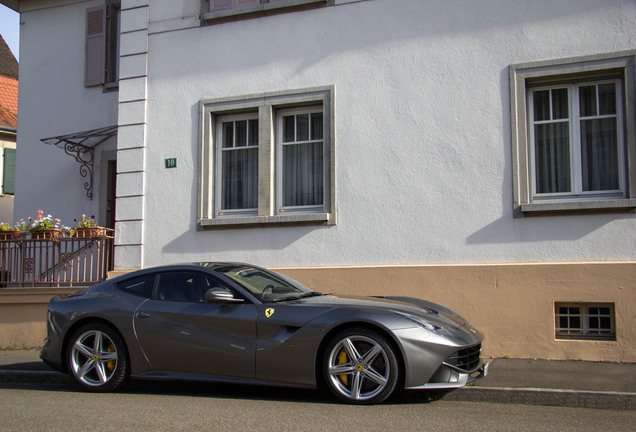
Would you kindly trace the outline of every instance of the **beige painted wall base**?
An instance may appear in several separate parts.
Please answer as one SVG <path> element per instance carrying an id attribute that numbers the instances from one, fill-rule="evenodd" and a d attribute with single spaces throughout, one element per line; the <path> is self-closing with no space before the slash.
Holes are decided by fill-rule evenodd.
<path id="1" fill-rule="evenodd" d="M 12 289 L 2 288 L 0 292 L 0 348 L 13 347 L 32 348 L 41 347 L 46 336 L 46 320 L 47 308 L 50 298 L 56 295 L 72 293 L 78 291 L 78 288 L 54 288 Z"/>
<path id="2" fill-rule="evenodd" d="M 319 291 L 333 293 L 363 295 L 395 295 L 419 297 L 443 304 L 461 314 L 486 335 L 483 350 L 484 357 L 534 358 L 624 362 L 636 362 L 636 262 L 619 263 L 576 263 L 542 264 L 396 266 L 303 268 L 283 268 L 275 269 Z M 52 295 L 77 291 L 72 289 L 0 289 L 0 347 L 12 346 L 31 347 L 41 346 L 46 332 L 46 305 Z M 611 302 L 615 304 L 617 341 L 579 341 L 555 339 L 554 302 Z"/>
<path id="3" fill-rule="evenodd" d="M 483 356 L 502 357 L 627 362 L 636 362 L 636 262 L 619 263 L 574 263 L 540 264 L 395 266 L 378 267 L 302 268 L 282 268 L 277 270 L 319 291 L 348 294 L 413 296 L 436 302 L 455 310 L 487 336 L 483 346 Z M 580 341 L 555 339 L 554 302 L 615 302 L 617 341 Z"/>

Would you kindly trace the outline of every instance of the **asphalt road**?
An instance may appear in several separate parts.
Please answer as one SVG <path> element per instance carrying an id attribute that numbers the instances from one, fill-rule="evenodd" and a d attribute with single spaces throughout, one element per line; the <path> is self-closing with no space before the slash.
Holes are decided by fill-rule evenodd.
<path id="1" fill-rule="evenodd" d="M 244 386 L 234 386 L 164 382 L 131 384 L 122 392 L 106 394 L 85 393 L 72 386 L 57 384 L 38 385 L 17 383 L 0 383 L 0 432 L 21 431 L 136 431 L 294 431 L 446 431 L 634 431 L 636 427 L 636 411 L 611 411 L 591 409 L 463 402 L 429 401 L 425 394 L 420 393 L 401 396 L 382 405 L 370 406 L 354 406 L 335 403 L 328 395 L 314 391 Z"/>

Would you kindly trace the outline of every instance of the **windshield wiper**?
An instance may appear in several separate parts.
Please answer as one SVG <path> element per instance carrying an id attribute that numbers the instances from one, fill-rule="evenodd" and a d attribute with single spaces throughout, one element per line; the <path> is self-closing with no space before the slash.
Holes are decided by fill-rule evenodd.
<path id="1" fill-rule="evenodd" d="M 271 300 L 272 303 L 279 302 L 288 301 L 317 296 L 322 296 L 323 294 L 319 292 L 311 291 L 313 292 L 309 292 L 298 295 L 295 295 L 287 296 Z"/>
<path id="2" fill-rule="evenodd" d="M 312 291 L 310 292 L 304 293 L 299 296 L 299 298 L 305 298 L 317 296 L 321 296 L 324 295 L 320 292 Z"/>

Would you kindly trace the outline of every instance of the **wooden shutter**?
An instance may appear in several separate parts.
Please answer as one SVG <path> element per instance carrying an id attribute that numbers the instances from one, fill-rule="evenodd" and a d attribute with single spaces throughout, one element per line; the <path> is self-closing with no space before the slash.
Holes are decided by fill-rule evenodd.
<path id="1" fill-rule="evenodd" d="M 85 53 L 85 86 L 91 86 L 103 84 L 105 77 L 106 21 L 106 5 L 94 7 L 86 9 L 86 30 Z"/>
<path id="2" fill-rule="evenodd" d="M 6 148 L 4 149 L 3 168 L 3 176 L 2 193 L 7 194 L 14 194 L 15 176 L 15 159 L 16 149 Z"/>
<path id="3" fill-rule="evenodd" d="M 209 0 L 210 12 L 223 10 L 236 9 L 260 4 L 260 0 Z"/>

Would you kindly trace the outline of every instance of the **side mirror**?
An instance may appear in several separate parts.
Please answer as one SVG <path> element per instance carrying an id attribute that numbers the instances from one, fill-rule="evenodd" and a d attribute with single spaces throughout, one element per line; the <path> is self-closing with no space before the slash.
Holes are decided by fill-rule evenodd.
<path id="1" fill-rule="evenodd" d="M 221 288 L 211 288 L 205 292 L 205 302 L 220 302 L 239 303 L 243 302 L 243 299 L 233 297 L 233 294 Z"/>

